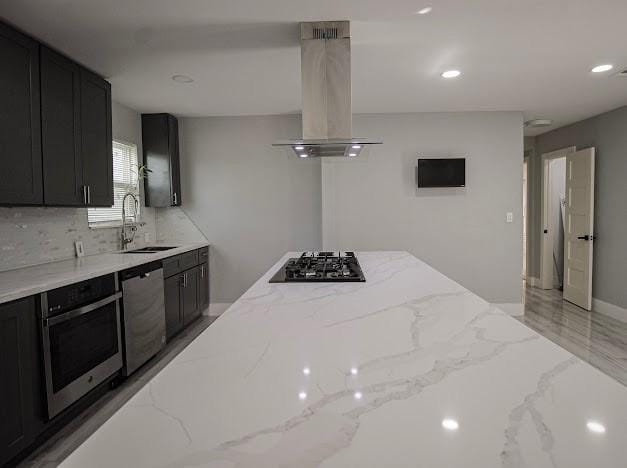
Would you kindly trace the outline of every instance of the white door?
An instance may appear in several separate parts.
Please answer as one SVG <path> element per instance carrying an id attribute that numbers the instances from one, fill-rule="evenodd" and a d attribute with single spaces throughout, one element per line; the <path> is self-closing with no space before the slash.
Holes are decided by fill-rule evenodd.
<path id="1" fill-rule="evenodd" d="M 577 305 L 587 310 L 591 310 L 592 294 L 592 286 L 594 215 L 594 182 L 595 148 L 590 148 L 566 155 L 566 189 L 564 259 L 564 299 Z"/>

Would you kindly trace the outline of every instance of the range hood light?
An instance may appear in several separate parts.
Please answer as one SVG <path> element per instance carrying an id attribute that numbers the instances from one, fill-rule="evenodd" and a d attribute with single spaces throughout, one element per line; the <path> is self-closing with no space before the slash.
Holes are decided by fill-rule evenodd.
<path id="1" fill-rule="evenodd" d="M 303 158 L 307 158 L 308 156 L 308 154 L 299 154 L 299 157 Z"/>
<path id="2" fill-rule="evenodd" d="M 304 150 L 304 147 L 302 146 L 296 146 L 293 148 L 297 151 L 301 151 Z"/>
<path id="3" fill-rule="evenodd" d="M 351 157 L 355 157 L 358 155 L 355 153 L 349 153 L 349 155 L 347 156 Z"/>
<path id="4" fill-rule="evenodd" d="M 353 144 L 352 149 L 359 149 L 362 147 L 359 145 L 354 145 Z"/>

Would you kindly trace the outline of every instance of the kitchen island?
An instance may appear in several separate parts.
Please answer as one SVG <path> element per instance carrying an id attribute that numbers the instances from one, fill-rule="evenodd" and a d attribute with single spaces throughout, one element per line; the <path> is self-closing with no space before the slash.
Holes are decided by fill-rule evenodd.
<path id="1" fill-rule="evenodd" d="M 364 252 L 357 255 L 367 281 L 363 283 L 268 284 L 268 280 L 285 261 L 284 257 L 218 319 L 62 463 L 64 468 L 103 467 L 427 467 L 580 467 L 624 467 L 627 454 L 627 389 L 510 317 L 406 252 Z"/>

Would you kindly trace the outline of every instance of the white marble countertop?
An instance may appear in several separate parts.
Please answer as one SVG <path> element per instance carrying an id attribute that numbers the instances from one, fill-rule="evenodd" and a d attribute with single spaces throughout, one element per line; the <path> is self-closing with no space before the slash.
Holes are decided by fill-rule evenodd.
<path id="1" fill-rule="evenodd" d="M 62 467 L 256 467 L 461 467 L 470 468 L 515 467 L 615 468 L 626 465 L 627 449 L 627 389 L 492 306 L 404 251 L 358 253 L 367 283 L 267 284 L 280 262 L 64 461 Z"/>
<path id="2" fill-rule="evenodd" d="M 204 241 L 196 243 L 167 243 L 163 244 L 155 243 L 150 246 L 176 246 L 176 248 L 156 253 L 146 254 L 129 254 L 118 252 L 99 254 L 78 258 L 48 263 L 0 272 L 0 304 L 99 276 L 111 273 L 172 256 L 210 245 Z"/>

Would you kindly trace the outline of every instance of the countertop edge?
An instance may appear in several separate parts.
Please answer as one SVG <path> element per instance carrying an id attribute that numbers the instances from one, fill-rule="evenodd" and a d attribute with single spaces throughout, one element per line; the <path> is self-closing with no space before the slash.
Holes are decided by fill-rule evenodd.
<path id="1" fill-rule="evenodd" d="M 0 283 L 2 278 L 12 275 L 26 275 L 40 271 L 51 270 L 60 277 L 54 278 L 45 278 L 40 281 L 36 280 L 19 288 L 13 288 L 3 291 L 0 285 L 0 304 L 3 304 L 96 277 L 121 271 L 130 268 L 166 258 L 178 255 L 194 250 L 211 246 L 208 242 L 185 243 L 185 244 L 169 250 L 148 254 L 129 254 L 122 252 L 112 252 L 42 264 L 0 272 Z M 113 265 L 105 263 L 101 266 L 98 265 L 98 260 L 110 259 L 115 256 L 118 262 Z M 171 245 L 177 243 L 173 242 L 153 245 Z M 67 264 L 67 273 L 62 271 Z"/>

